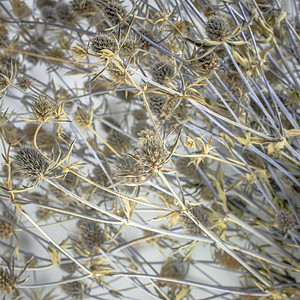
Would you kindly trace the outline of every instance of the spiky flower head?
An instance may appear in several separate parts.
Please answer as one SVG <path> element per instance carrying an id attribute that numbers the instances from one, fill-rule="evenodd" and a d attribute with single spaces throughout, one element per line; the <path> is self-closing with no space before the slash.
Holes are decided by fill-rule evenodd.
<path id="1" fill-rule="evenodd" d="M 55 10 L 58 21 L 59 21 L 63 24 L 68 25 L 74 23 L 75 19 L 75 15 L 73 9 L 72 11 L 72 6 L 68 4 L 63 2 L 59 2 L 55 7 Z"/>
<path id="2" fill-rule="evenodd" d="M 96 54 L 102 54 L 102 51 L 105 50 L 109 50 L 113 52 L 116 52 L 118 48 L 117 42 L 116 42 L 115 38 L 111 35 L 110 35 L 104 33 L 100 33 L 100 34 L 92 39 L 90 45 L 91 50 Z"/>
<path id="3" fill-rule="evenodd" d="M 220 67 L 220 59 L 216 53 L 214 52 L 207 53 L 203 52 L 200 52 L 200 58 L 195 61 L 191 61 L 190 64 L 190 68 L 193 70 L 198 71 L 204 74 L 209 74 Z"/>
<path id="4" fill-rule="evenodd" d="M 84 297 L 84 295 L 89 293 L 89 291 L 86 285 L 86 284 L 81 281 L 72 281 L 74 282 L 70 282 L 63 284 L 60 286 L 63 292 L 70 297 L 72 298 L 70 299 L 82 300 Z M 69 276 L 67 277 L 63 277 L 62 280 L 66 280 L 71 279 L 73 278 Z"/>
<path id="5" fill-rule="evenodd" d="M 100 8 L 106 18 L 110 21 L 113 26 L 117 25 L 120 21 L 126 17 L 127 13 L 125 7 L 123 7 L 120 1 L 116 0 L 94 0 L 95 5 Z"/>
<path id="6" fill-rule="evenodd" d="M 74 116 L 74 122 L 83 130 L 87 130 L 92 125 L 93 119 L 93 114 L 88 109 L 84 108 L 78 108 Z"/>
<path id="7" fill-rule="evenodd" d="M 198 205 L 199 206 L 193 206 L 191 210 L 190 211 L 194 218 L 197 220 L 206 227 L 210 227 L 213 225 L 212 222 L 212 214 L 206 207 Z M 181 223 L 184 228 L 186 232 L 186 233 L 198 236 L 203 236 L 204 234 L 202 230 L 186 215 L 182 213 L 181 216 Z"/>
<path id="8" fill-rule="evenodd" d="M 107 143 L 114 149 L 119 153 L 123 153 L 128 152 L 131 146 L 131 141 L 129 137 L 118 131 L 114 130 L 112 130 L 109 134 L 107 139 Z M 111 153 L 111 151 L 110 149 L 106 147 L 105 150 L 105 152 Z"/>
<path id="9" fill-rule="evenodd" d="M 156 136 L 155 132 L 149 129 L 144 129 L 146 130 L 141 131 L 139 135 L 140 136 L 139 141 L 139 147 L 137 151 L 137 157 L 139 162 L 146 172 L 152 172 L 157 170 L 161 168 L 165 163 L 168 156 L 168 153 L 163 142 L 160 138 Z"/>
<path id="10" fill-rule="evenodd" d="M 285 209 L 281 210 L 277 213 L 276 218 L 275 220 L 278 227 L 281 231 L 286 232 L 293 229 L 296 224 L 296 219 L 295 221 L 294 215 L 288 210 Z"/>
<path id="11" fill-rule="evenodd" d="M 68 262 L 70 263 L 60 264 L 60 267 L 59 265 L 60 269 L 67 273 L 71 274 L 75 272 L 77 269 L 77 264 L 73 262 Z"/>
<path id="12" fill-rule="evenodd" d="M 151 31 L 148 30 L 144 28 L 142 28 L 138 31 L 144 36 L 140 36 L 139 41 L 139 45 L 141 49 L 146 50 L 148 51 L 151 46 L 151 43 L 144 38 L 145 37 L 150 40 L 154 42 L 155 42 L 154 36 Z"/>
<path id="13" fill-rule="evenodd" d="M 168 98 L 162 95 L 156 94 L 154 94 L 149 96 L 148 101 L 150 108 L 152 112 L 157 118 L 159 122 L 164 122 L 168 120 L 171 116 L 173 110 L 173 106 L 174 102 L 168 102 Z"/>
<path id="14" fill-rule="evenodd" d="M 46 96 L 41 95 L 37 98 L 33 98 L 32 103 L 32 114 L 35 120 L 36 120 L 40 122 L 54 121 L 56 119 L 58 106 L 56 102 L 50 99 Z"/>
<path id="15" fill-rule="evenodd" d="M 49 173 L 49 164 L 41 154 L 37 150 L 30 148 L 21 148 L 15 155 L 15 161 L 19 174 L 25 178 L 34 185 L 39 184 L 42 179 Z"/>
<path id="16" fill-rule="evenodd" d="M 10 271 L 1 267 L 0 268 L 0 292 L 4 294 L 10 294 L 15 287 L 16 287 L 17 279 L 18 277 L 13 274 L 14 273 Z"/>
<path id="17" fill-rule="evenodd" d="M 175 70 L 173 66 L 167 63 L 161 62 L 159 62 L 152 67 L 152 76 L 154 81 L 158 83 L 163 84 L 167 81 L 171 79 L 175 74 Z"/>
<path id="18" fill-rule="evenodd" d="M 0 222 L 0 238 L 1 240 L 8 239 L 14 232 L 14 225 L 10 222 L 1 219 Z"/>
<path id="19" fill-rule="evenodd" d="M 227 21 L 222 17 L 218 15 L 214 15 L 208 19 L 206 23 L 206 29 L 205 27 L 207 37 L 211 40 L 214 41 L 221 41 L 228 36 L 229 32 L 229 29 Z"/>
<path id="20" fill-rule="evenodd" d="M 143 174 L 143 169 L 139 162 L 132 158 L 132 157 L 125 155 L 117 159 L 116 164 L 117 175 L 121 178 L 122 181 L 130 183 L 136 183 L 140 181 Z"/>
<path id="21" fill-rule="evenodd" d="M 94 14 L 96 8 L 94 2 L 91 0 L 71 0 L 70 4 L 73 12 L 78 15 L 83 16 L 89 16 Z"/>
<path id="22" fill-rule="evenodd" d="M 218 250 L 216 254 L 216 257 L 219 264 L 223 267 L 228 269 L 237 270 L 241 268 L 243 266 L 230 255 L 224 251 L 222 250 Z"/>

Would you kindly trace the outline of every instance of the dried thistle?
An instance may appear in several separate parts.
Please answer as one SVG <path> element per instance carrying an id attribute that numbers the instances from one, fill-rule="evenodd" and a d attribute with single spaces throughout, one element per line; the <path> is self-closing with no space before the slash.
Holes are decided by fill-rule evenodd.
<path id="1" fill-rule="evenodd" d="M 107 143 L 114 149 L 119 153 L 127 153 L 131 146 L 131 142 L 130 138 L 119 132 L 115 130 L 112 130 L 109 134 L 107 139 Z M 104 150 L 107 154 L 108 153 L 112 154 L 111 150 L 110 150 L 106 145 Z"/>
<path id="2" fill-rule="evenodd" d="M 121 156 L 123 157 L 117 159 L 116 164 L 117 175 L 121 178 L 121 181 L 125 183 L 136 183 L 140 181 L 141 181 L 143 173 L 143 169 L 139 162 L 132 158 L 133 157 L 125 156 Z"/>
<path id="3" fill-rule="evenodd" d="M 126 10 L 122 5 L 120 1 L 116 0 L 94 0 L 95 5 L 100 8 L 104 15 L 110 21 L 113 26 L 117 25 L 120 21 L 124 20 L 127 14 Z"/>
<path id="4" fill-rule="evenodd" d="M 49 174 L 50 169 L 49 164 L 41 154 L 37 150 L 30 148 L 21 148 L 15 155 L 15 160 L 16 166 L 20 175 L 27 179 L 31 184 L 35 185 L 39 184 L 42 179 Z"/>
<path id="5" fill-rule="evenodd" d="M 19 76 L 17 79 L 17 83 L 19 87 L 25 91 L 29 88 L 30 88 L 33 82 L 32 81 L 28 76 L 24 75 L 23 76 Z"/>
<path id="6" fill-rule="evenodd" d="M 86 130 L 90 128 L 92 124 L 93 120 L 93 115 L 92 110 L 90 111 L 85 108 L 78 108 L 74 115 L 74 121 L 82 130 Z"/>
<path id="7" fill-rule="evenodd" d="M 90 45 L 91 50 L 96 54 L 97 54 L 101 55 L 103 50 L 109 50 L 112 52 L 116 52 L 118 48 L 118 46 L 116 40 L 113 36 L 107 34 L 101 33 L 100 34 L 92 39 Z"/>
<path id="8" fill-rule="evenodd" d="M 75 281 L 66 283 L 60 285 L 61 288 L 64 293 L 72 299 L 81 300 L 85 297 L 83 296 L 86 295 L 89 293 L 89 289 L 88 289 L 86 284 L 81 281 Z M 68 276 L 67 277 L 63 277 L 62 280 L 65 280 L 72 279 L 72 277 Z"/>
<path id="9" fill-rule="evenodd" d="M 193 206 L 191 210 L 190 211 L 194 218 L 200 222 L 200 223 L 209 228 L 213 225 L 212 220 L 212 214 L 206 207 L 198 205 L 199 206 Z M 204 234 L 202 230 L 187 216 L 183 213 L 181 215 L 181 223 L 187 233 L 193 235 L 199 236 L 203 236 Z"/>
<path id="10" fill-rule="evenodd" d="M 218 250 L 216 254 L 216 258 L 219 264 L 224 267 L 228 269 L 237 270 L 243 267 L 242 266 L 242 265 L 231 256 L 224 251 L 222 250 Z"/>
<path id="11" fill-rule="evenodd" d="M 13 224 L 11 222 L 1 219 L 0 222 L 0 239 L 2 240 L 7 239 L 12 236 L 15 230 L 15 228 Z M 9 220 L 13 218 L 10 217 L 10 215 L 6 214 L 6 216 Z"/>
<path id="12" fill-rule="evenodd" d="M 72 6 L 63 2 L 59 2 L 55 7 L 55 10 L 58 21 L 59 21 L 63 24 L 68 25 L 74 23 L 76 19 L 75 16 L 75 15 L 72 9 Z"/>
<path id="13" fill-rule="evenodd" d="M 295 220 L 294 216 L 289 210 L 283 209 L 278 212 L 276 216 L 275 221 L 278 227 L 281 231 L 286 232 L 293 229 L 296 224 L 296 220 Z"/>
<path id="14" fill-rule="evenodd" d="M 140 136 L 139 141 L 139 147 L 137 151 L 136 157 L 140 164 L 145 170 L 147 172 L 154 172 L 158 170 L 163 166 L 166 161 L 168 154 L 163 142 L 157 137 L 155 132 L 149 129 L 145 129 L 138 135 Z"/>
<path id="15" fill-rule="evenodd" d="M 173 66 L 169 64 L 163 62 L 159 62 L 152 67 L 152 76 L 154 81 L 158 83 L 163 84 L 170 80 L 175 74 L 175 70 Z"/>
<path id="16" fill-rule="evenodd" d="M 35 120 L 40 122 L 55 121 L 55 120 L 57 116 L 57 112 L 58 106 L 56 102 L 50 99 L 46 96 L 41 95 L 37 98 L 33 98 L 32 103 L 32 113 Z"/>
<path id="17" fill-rule="evenodd" d="M 217 15 L 213 15 L 207 20 L 206 24 L 206 28 L 205 28 L 207 36 L 210 40 L 215 41 L 223 41 L 229 34 L 229 29 L 227 21 L 222 17 Z"/>

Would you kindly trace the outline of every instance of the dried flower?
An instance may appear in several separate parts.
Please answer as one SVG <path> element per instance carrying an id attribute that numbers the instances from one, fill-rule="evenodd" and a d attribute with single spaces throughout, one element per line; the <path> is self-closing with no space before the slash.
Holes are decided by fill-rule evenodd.
<path id="1" fill-rule="evenodd" d="M 110 35 L 102 33 L 100 33 L 100 34 L 92 39 L 90 45 L 91 50 L 96 54 L 101 54 L 103 50 L 109 50 L 113 52 L 116 52 L 118 48 L 117 42 L 116 41 L 114 37 Z"/>
<path id="2" fill-rule="evenodd" d="M 17 79 L 18 86 L 22 89 L 26 91 L 32 84 L 32 80 L 30 78 L 25 75 L 21 76 L 20 75 Z"/>
<path id="3" fill-rule="evenodd" d="M 41 154 L 37 150 L 30 148 L 21 148 L 15 155 L 15 160 L 17 168 L 21 176 L 29 180 L 33 185 L 37 185 L 49 172 L 49 164 Z"/>
<path id="4" fill-rule="evenodd" d="M 141 181 L 143 173 L 143 169 L 139 162 L 134 159 L 131 157 L 125 155 L 117 159 L 116 164 L 117 175 L 121 178 L 122 181 L 130 183 L 136 183 L 140 181 Z"/>
<path id="5" fill-rule="evenodd" d="M 96 8 L 93 1 L 91 0 L 71 0 L 70 4 L 73 12 L 78 15 L 86 17 L 94 14 Z"/>
<path id="6" fill-rule="evenodd" d="M 229 269 L 236 270 L 240 269 L 243 266 L 230 255 L 224 251 L 222 250 L 218 250 L 216 254 L 216 257 L 219 264 L 224 267 Z"/>
<path id="7" fill-rule="evenodd" d="M 138 31 L 144 36 L 140 36 L 139 39 L 139 45 L 141 49 L 146 50 L 148 51 L 151 46 L 151 43 L 147 41 L 144 37 L 145 37 L 150 40 L 154 42 L 155 42 L 154 36 L 151 31 L 148 30 L 144 28 L 142 28 Z"/>
<path id="8" fill-rule="evenodd" d="M 46 96 L 41 95 L 37 98 L 33 98 L 32 103 L 32 113 L 34 117 L 34 119 L 40 122 L 54 121 L 56 119 L 57 115 L 57 111 L 58 107 L 56 102 L 52 100 L 51 100 Z"/>
<path id="9" fill-rule="evenodd" d="M 104 15 L 110 21 L 113 26 L 117 25 L 121 20 L 125 19 L 125 18 L 127 14 L 126 9 L 121 5 L 120 1 L 116 0 L 94 0 L 95 5 L 100 8 Z"/>
<path id="10" fill-rule="evenodd" d="M 126 136 L 118 131 L 114 130 L 112 130 L 109 134 L 107 140 L 108 144 L 119 153 L 123 153 L 128 152 L 131 146 L 131 142 L 130 138 Z M 110 149 L 105 146 L 105 152 L 108 153 L 112 153 Z"/>
<path id="11" fill-rule="evenodd" d="M 207 20 L 206 25 L 206 33 L 208 38 L 213 41 L 221 41 L 225 39 L 228 35 L 229 33 L 229 29 L 227 21 L 222 17 L 217 15 L 214 15 Z"/>
<path id="12" fill-rule="evenodd" d="M 93 119 L 93 115 L 88 109 L 84 108 L 78 108 L 75 114 L 74 115 L 74 122 L 83 130 L 87 130 L 92 125 Z"/>
<path id="13" fill-rule="evenodd" d="M 139 133 L 139 137 L 140 135 L 139 142 L 139 146 L 136 156 L 139 162 L 146 172 L 154 172 L 160 169 L 166 161 L 168 154 L 163 142 L 157 137 L 154 131 L 146 129 Z"/>
<path id="14" fill-rule="evenodd" d="M 87 288 L 86 284 L 81 281 L 75 281 L 71 282 L 65 283 L 60 286 L 63 292 L 70 297 L 72 298 L 70 299 L 82 300 L 84 297 L 84 295 L 89 293 L 89 289 Z M 66 280 L 71 279 L 73 278 L 69 276 L 67 277 L 63 277 L 62 280 Z"/>
<path id="15" fill-rule="evenodd" d="M 9 294 L 13 291 L 12 290 L 16 288 L 17 281 L 18 277 L 8 270 L 3 268 L 4 267 L 0 267 L 0 292 L 4 294 Z"/>
<path id="16" fill-rule="evenodd" d="M 47 22 L 54 22 L 52 23 L 56 22 L 56 12 L 54 7 L 49 5 L 47 6 L 43 6 L 41 9 L 41 15 L 43 19 Z"/>
<path id="17" fill-rule="evenodd" d="M 2 127 L 2 134 L 5 140 L 9 145 L 13 146 L 19 144 L 22 140 L 23 139 L 21 130 L 11 125 L 4 125 L 6 126 Z"/>
<path id="18" fill-rule="evenodd" d="M 206 227 L 210 227 L 213 225 L 212 222 L 211 218 L 212 214 L 206 207 L 198 205 L 199 206 L 193 206 L 191 210 L 191 213 L 194 217 L 197 220 Z M 187 233 L 193 235 L 199 236 L 203 236 L 204 234 L 203 232 L 189 217 L 182 213 L 181 216 L 181 223 Z"/>
<path id="19" fill-rule="evenodd" d="M 152 67 L 152 76 L 154 81 L 158 83 L 163 84 L 167 81 L 171 79 L 175 74 L 175 70 L 173 66 L 169 64 L 163 62 L 159 62 Z"/>
<path id="20" fill-rule="evenodd" d="M 284 209 L 282 210 L 281 210 L 277 213 L 275 221 L 278 227 L 281 231 L 286 232 L 293 229 L 296 224 L 296 219 L 295 221 L 294 215 L 288 210 Z"/>
<path id="21" fill-rule="evenodd" d="M 13 234 L 15 229 L 14 225 L 10 222 L 1 219 L 0 222 L 0 238 L 1 240 L 8 239 Z M 10 219 L 9 215 L 6 216 Z"/>
<path id="22" fill-rule="evenodd" d="M 59 2 L 55 7 L 55 10 L 58 21 L 59 21 L 63 24 L 68 25 L 74 23 L 75 19 L 75 17 L 74 13 L 72 9 L 72 6 L 63 2 Z"/>

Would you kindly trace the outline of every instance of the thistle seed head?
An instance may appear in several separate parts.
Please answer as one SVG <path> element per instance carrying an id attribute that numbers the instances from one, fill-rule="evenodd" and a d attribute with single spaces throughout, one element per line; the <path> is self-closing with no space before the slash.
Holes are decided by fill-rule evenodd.
<path id="1" fill-rule="evenodd" d="M 277 213 L 276 218 L 275 220 L 278 227 L 282 232 L 286 232 L 293 229 L 296 224 L 296 219 L 295 221 L 294 215 L 288 210 L 285 209 L 281 210 Z"/>
<path id="2" fill-rule="evenodd" d="M 148 129 L 144 129 L 146 130 L 141 131 L 139 135 L 140 136 L 139 141 L 139 147 L 136 155 L 140 164 L 145 170 L 147 172 L 152 172 L 161 168 L 164 164 L 167 158 L 168 154 L 163 142 L 157 137 L 154 131 Z"/>
<path id="3" fill-rule="evenodd" d="M 156 94 L 152 95 L 148 98 L 148 102 L 151 110 L 153 113 L 157 118 L 159 122 L 164 122 L 168 120 L 171 116 L 173 110 L 172 103 L 168 103 L 167 101 L 168 101 L 167 97 L 165 97 L 161 95 L 154 95 Z"/>
<path id="4" fill-rule="evenodd" d="M 11 146 L 13 146 L 19 144 L 22 140 L 23 139 L 22 135 L 21 130 L 11 125 L 4 125 L 2 129 L 2 134 L 6 142 Z"/>
<path id="5" fill-rule="evenodd" d="M 190 211 L 196 220 L 197 220 L 206 227 L 210 227 L 213 225 L 211 221 L 211 216 L 212 214 L 206 207 L 198 205 L 200 206 L 193 206 L 191 210 Z M 186 232 L 186 233 L 197 236 L 203 236 L 204 234 L 203 232 L 189 217 L 182 213 L 181 216 L 181 223 L 184 228 Z"/>
<path id="6" fill-rule="evenodd" d="M 92 121 L 93 121 L 91 112 L 88 109 L 84 108 L 78 108 L 76 112 L 75 113 L 74 117 L 74 121 L 82 130 L 86 130 L 92 125 Z"/>
<path id="7" fill-rule="evenodd" d="M 43 6 L 41 9 L 41 15 L 44 20 L 48 22 L 56 22 L 57 18 L 56 17 L 56 12 L 54 7 L 52 6 L 46 5 L 48 6 Z"/>
<path id="8" fill-rule="evenodd" d="M 18 277 L 16 276 L 10 271 L 1 267 L 0 268 L 0 292 L 4 294 L 10 294 L 15 287 L 16 287 L 17 279 Z"/>
<path id="9" fill-rule="evenodd" d="M 73 281 L 75 282 L 71 282 L 63 284 L 60 286 L 63 292 L 72 299 L 81 300 L 84 298 L 84 295 L 89 293 L 89 291 L 86 285 L 81 281 Z M 69 276 L 67 277 L 63 277 L 62 280 L 72 279 L 73 278 Z"/>
<path id="10" fill-rule="evenodd" d="M 158 62 L 160 63 L 155 64 L 152 69 L 152 76 L 154 81 L 158 83 L 163 84 L 172 78 L 175 74 L 175 70 L 173 66 L 169 64 L 162 62 Z"/>
<path id="11" fill-rule="evenodd" d="M 114 148 L 118 153 L 127 153 L 131 146 L 131 142 L 130 138 L 126 136 L 118 131 L 114 130 L 112 130 L 109 134 L 107 140 L 108 144 Z M 111 153 L 111 150 L 105 146 L 105 152 L 107 153 Z"/>
<path id="12" fill-rule="evenodd" d="M 63 2 L 59 2 L 55 7 L 55 10 L 58 21 L 60 21 L 62 24 L 69 25 L 75 22 L 75 16 L 73 10 L 72 11 L 72 6 L 68 4 Z"/>
<path id="13" fill-rule="evenodd" d="M 70 3 L 73 13 L 80 16 L 88 16 L 93 15 L 96 10 L 96 8 L 94 2 L 91 0 L 72 0 Z"/>
<path id="14" fill-rule="evenodd" d="M 45 96 L 39 96 L 39 98 L 33 98 L 32 103 L 32 113 L 35 120 L 41 122 L 53 121 L 55 120 L 57 115 L 56 116 L 57 109 L 58 107 L 56 102 L 52 100 Z"/>
<path id="15" fill-rule="evenodd" d="M 15 161 L 19 174 L 25 178 L 34 185 L 39 184 L 42 179 L 49 173 L 49 164 L 41 154 L 37 150 L 30 148 L 21 148 L 15 155 Z"/>
<path id="16" fill-rule="evenodd" d="M 206 25 L 206 34 L 209 39 L 213 41 L 221 41 L 229 35 L 229 29 L 227 21 L 222 17 L 217 15 L 214 15 L 208 19 Z"/>
<path id="17" fill-rule="evenodd" d="M 154 36 L 151 31 L 148 30 L 144 28 L 141 28 L 139 31 L 142 35 L 144 35 L 139 37 L 139 47 L 144 50 L 146 50 L 148 51 L 151 46 L 151 43 L 149 42 L 143 37 L 144 36 L 147 38 L 152 41 L 155 42 Z"/>
<path id="18" fill-rule="evenodd" d="M 204 52 L 200 52 L 200 56 L 204 56 L 195 61 L 190 62 L 190 66 L 192 70 L 198 71 L 204 74 L 209 74 L 220 67 L 220 59 L 216 53 L 215 52 L 211 52 L 205 55 L 205 53 Z"/>
<path id="19" fill-rule="evenodd" d="M 96 54 L 101 54 L 102 52 L 102 50 L 109 50 L 113 52 L 116 52 L 118 48 L 117 42 L 116 41 L 114 37 L 110 35 L 102 33 L 100 33 L 100 34 L 92 39 L 90 45 L 91 50 Z"/>
<path id="20" fill-rule="evenodd" d="M 116 164 L 117 175 L 122 179 L 120 180 L 130 183 L 136 183 L 140 181 L 141 181 L 143 173 L 143 169 L 139 162 L 132 158 L 133 157 L 127 156 L 126 155 L 117 159 Z"/>
<path id="21" fill-rule="evenodd" d="M 113 26 L 117 25 L 121 20 L 119 19 L 123 19 L 125 18 L 127 14 L 126 10 L 118 0 L 94 0 L 95 5 L 100 8 L 106 18 L 110 21 Z"/>
<path id="22" fill-rule="evenodd" d="M 32 80 L 30 78 L 25 75 L 21 76 L 20 75 L 17 79 L 17 83 L 19 87 L 25 91 L 32 85 Z"/>
<path id="23" fill-rule="evenodd" d="M 14 225 L 7 221 L 1 219 L 0 222 L 0 239 L 3 240 L 8 239 L 14 232 Z"/>
<path id="24" fill-rule="evenodd" d="M 122 45 L 119 52 L 119 56 L 123 59 L 127 59 L 135 53 L 137 46 L 136 41 L 131 39 L 127 39 Z"/>
<path id="25" fill-rule="evenodd" d="M 216 254 L 216 257 L 219 264 L 225 268 L 229 269 L 236 270 L 240 269 L 242 266 L 239 262 L 235 260 L 232 256 L 228 254 L 224 251 L 222 250 L 218 250 Z"/>
<path id="26" fill-rule="evenodd" d="M 70 263 L 60 264 L 59 268 L 60 266 L 60 269 L 69 274 L 73 274 L 77 269 L 77 267 L 76 263 L 72 262 L 68 262 Z"/>

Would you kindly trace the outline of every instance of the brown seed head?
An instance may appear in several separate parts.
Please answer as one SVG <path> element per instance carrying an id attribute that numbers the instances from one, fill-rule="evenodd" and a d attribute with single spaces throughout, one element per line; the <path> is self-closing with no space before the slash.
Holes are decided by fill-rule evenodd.
<path id="1" fill-rule="evenodd" d="M 4 294 L 10 294 L 12 291 L 16 286 L 17 280 L 17 276 L 16 276 L 10 271 L 1 267 L 0 268 L 0 292 Z"/>
<path id="2" fill-rule="evenodd" d="M 154 131 L 148 129 L 144 129 L 139 135 L 140 136 L 139 141 L 139 147 L 137 151 L 137 157 L 139 162 L 146 172 L 153 172 L 161 168 L 164 164 L 167 158 L 168 154 L 163 142 L 157 137 Z"/>
<path id="3" fill-rule="evenodd" d="M 175 70 L 173 66 L 169 64 L 162 62 L 158 62 L 160 63 L 155 64 L 152 69 L 152 76 L 154 81 L 158 83 L 163 84 L 172 78 L 175 74 Z"/>
<path id="4" fill-rule="evenodd" d="M 113 52 L 116 52 L 118 48 L 117 42 L 116 42 L 115 38 L 111 35 L 100 33 L 100 34 L 92 39 L 90 45 L 91 50 L 96 54 L 102 54 L 102 51 L 105 50 L 109 50 Z"/>
<path id="5" fill-rule="evenodd" d="M 208 38 L 213 41 L 221 41 L 229 35 L 229 29 L 227 21 L 222 17 L 217 15 L 213 15 L 215 16 L 210 17 L 207 22 L 206 25 L 206 33 Z"/>
<path id="6" fill-rule="evenodd" d="M 296 224 L 296 220 L 295 220 L 294 216 L 289 210 L 283 209 L 284 210 L 280 210 L 276 216 L 276 218 L 275 220 L 278 227 L 281 231 L 286 232 L 293 229 Z"/>
<path id="7" fill-rule="evenodd" d="M 57 111 L 58 107 L 56 102 L 52 100 L 45 96 L 40 95 L 39 98 L 34 98 L 32 101 L 32 112 L 34 119 L 40 122 L 54 121 L 56 119 L 57 115 Z"/>
<path id="8" fill-rule="evenodd" d="M 74 122 L 83 130 L 87 130 L 92 124 L 93 120 L 93 116 L 89 110 L 85 108 L 78 108 L 74 116 Z"/>
<path id="9" fill-rule="evenodd" d="M 15 161 L 19 174 L 28 180 L 34 185 L 38 184 L 48 174 L 49 170 L 49 164 L 45 159 L 37 150 L 30 148 L 21 148 L 15 155 Z"/>

